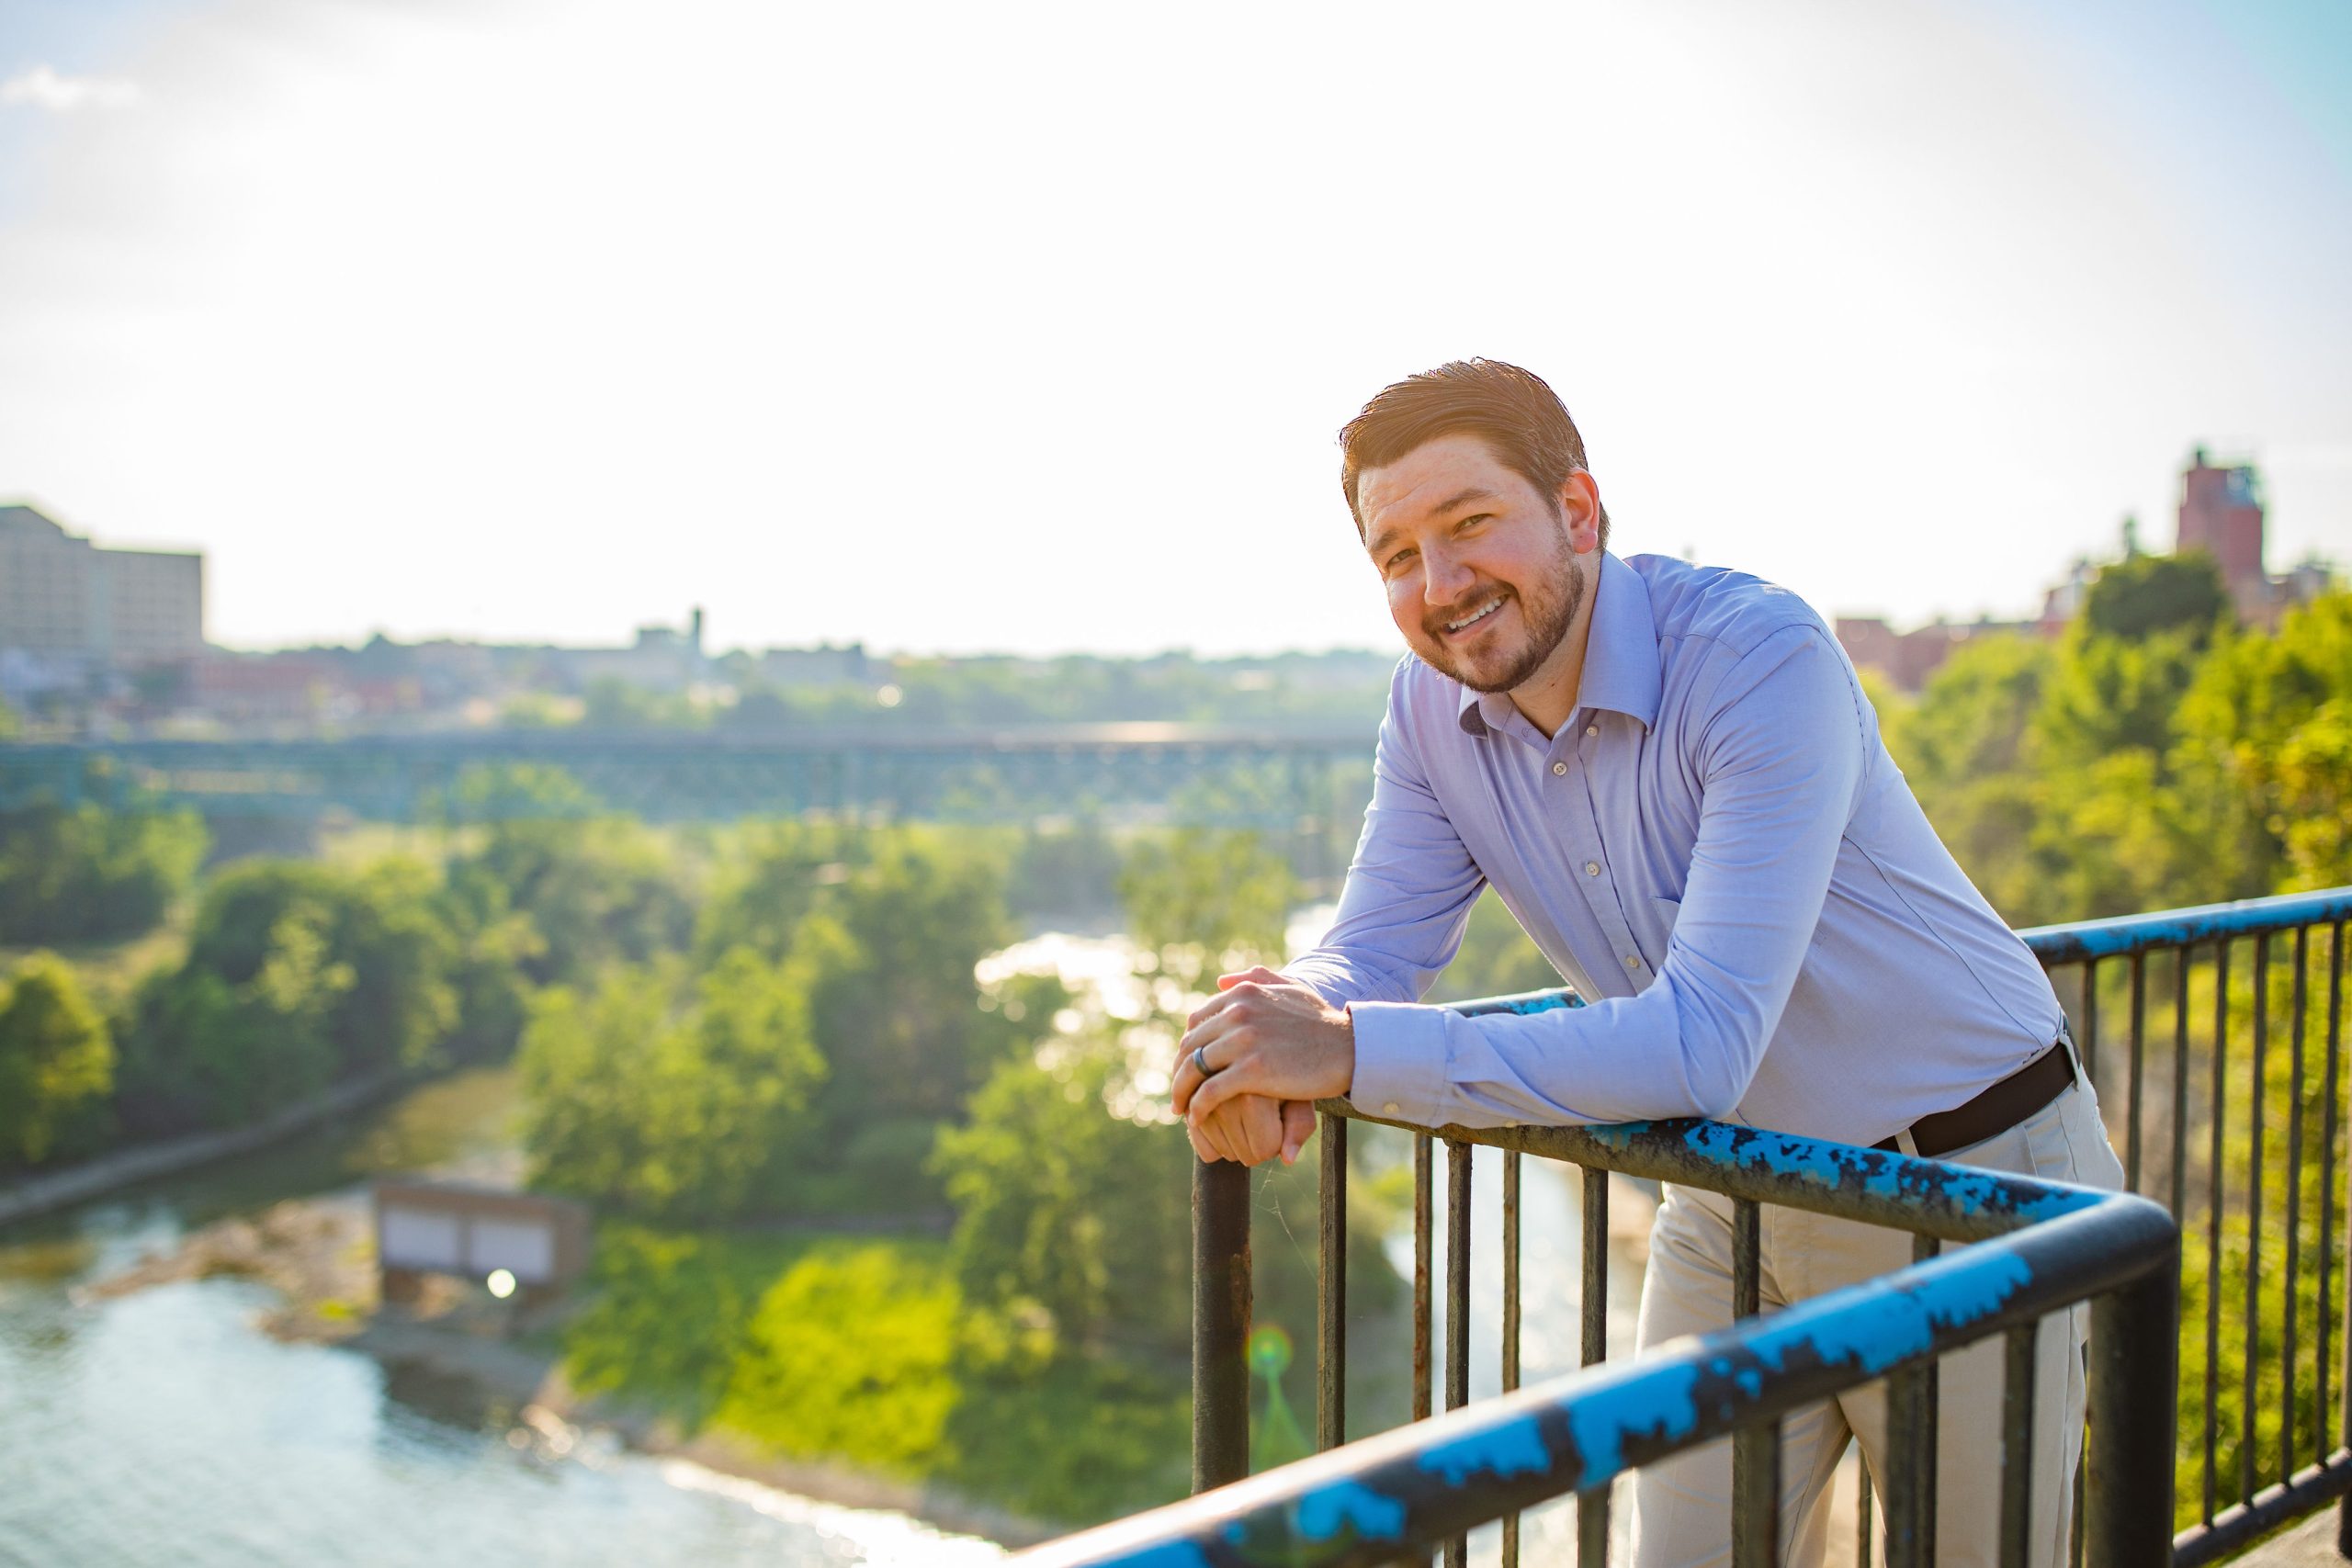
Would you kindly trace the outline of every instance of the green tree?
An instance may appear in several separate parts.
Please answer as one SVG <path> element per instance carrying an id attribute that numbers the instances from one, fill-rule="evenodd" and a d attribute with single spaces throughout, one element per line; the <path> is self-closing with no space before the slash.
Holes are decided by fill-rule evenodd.
<path id="1" fill-rule="evenodd" d="M 1187 828 L 1137 842 L 1130 852 L 1119 883 L 1131 935 L 1157 966 L 1188 993 L 1198 993 L 1213 984 L 1216 975 L 1281 959 L 1288 914 L 1298 901 L 1298 883 L 1288 863 L 1258 833 Z"/>
<path id="2" fill-rule="evenodd" d="M 2204 897 L 2243 896 L 2281 886 L 2324 886 L 2352 881 L 2352 863 L 2346 857 L 2347 795 L 2344 734 L 2352 707 L 2352 592 L 2335 592 L 2289 613 L 2274 636 L 2248 633 L 2223 638 L 2199 669 L 2180 706 L 2180 740 L 2172 761 L 2205 848 L 2208 881 L 2223 885 Z"/>
<path id="3" fill-rule="evenodd" d="M 122 1048 L 118 1107 L 127 1127 L 141 1134 L 159 1134 L 242 1124 L 318 1093 L 337 1077 L 330 1019 L 352 983 L 350 968 L 332 958 L 332 912 L 318 903 L 296 900 L 277 909 L 237 976 L 193 957 L 177 969 L 157 972 L 141 987 Z"/>
<path id="4" fill-rule="evenodd" d="M 1889 744 L 1922 802 L 1949 797 L 1972 783 L 2013 772 L 2023 766 L 2026 733 L 2055 658 L 2052 645 L 2036 637 L 2001 635 L 1973 638 L 1955 650 L 1929 678 L 1917 699 L 1897 725 L 1889 727 Z"/>
<path id="5" fill-rule="evenodd" d="M 275 1111 L 351 1075 L 428 1066 L 458 1023 L 459 993 L 451 977 L 463 969 L 432 870 L 412 859 L 392 858 L 358 867 L 287 861 L 257 861 L 232 866 L 214 880 L 198 908 L 185 961 L 142 983 L 121 1042 L 120 1092 L 125 1123 L 144 1134 L 235 1124 Z"/>
<path id="6" fill-rule="evenodd" d="M 2169 633 L 2186 634 L 2198 652 L 2210 644 L 2231 613 L 2230 601 L 2219 570 L 2209 554 L 2195 552 L 2174 556 L 2133 554 L 2101 570 L 2086 594 L 2078 622 L 2094 637 L 2133 642 Z"/>
<path id="7" fill-rule="evenodd" d="M 90 803 L 69 808 L 48 802 L 0 813 L 0 942 L 107 942 L 138 935 L 161 922 L 173 905 L 189 892 L 209 840 L 200 819 L 191 811 L 111 810 Z"/>
<path id="8" fill-rule="evenodd" d="M 639 964 L 684 947 L 693 935 L 696 898 L 691 877 L 675 851 L 635 819 L 605 814 L 594 796 L 560 770 L 521 763 L 469 773 L 440 811 L 451 828 L 469 827 L 478 841 L 449 858 L 448 879 L 457 897 L 484 919 L 494 910 L 528 918 L 538 938 L 520 958 L 532 983 L 587 983 L 612 963 Z"/>
<path id="9" fill-rule="evenodd" d="M 115 1055 L 105 1021 L 86 998 L 71 966 L 50 953 L 29 955 L 0 987 L 0 1162 L 37 1165 L 58 1155 L 83 1153 L 103 1134 L 107 1099 L 113 1087 Z"/>
<path id="10" fill-rule="evenodd" d="M 2179 707 L 2205 649 L 2202 637 L 2187 630 L 2162 630 L 2133 639 L 2098 635 L 2079 618 L 2065 636 L 2030 725 L 2029 761 L 2043 769 L 2080 765 L 2125 749 L 2139 749 L 2161 759 L 2174 742 Z"/>
<path id="11" fill-rule="evenodd" d="M 966 1292 L 973 1300 L 1010 1309 L 1032 1303 L 1047 1312 L 1063 1335 L 1083 1341 L 1116 1325 L 1160 1343 L 1182 1343 L 1189 1322 L 1190 1146 L 1174 1125 L 1137 1117 L 1121 1103 L 1128 1088 L 1122 1052 L 1104 1040 L 1061 1039 L 1041 1053 L 1046 1061 L 1017 1058 L 1001 1063 L 972 1102 L 968 1123 L 940 1130 L 935 1161 L 957 1214 L 950 1258 Z"/>
<path id="12" fill-rule="evenodd" d="M 806 1130 L 810 1094 L 826 1067 L 809 1035 L 804 979 L 770 964 L 748 949 L 736 949 L 694 982 L 676 958 L 645 968 L 615 968 L 591 995 L 556 987 L 538 996 L 517 1057 L 527 1107 L 523 1134 L 535 1184 L 663 1219 L 725 1220 L 754 1211 L 772 1197 L 773 1174 Z"/>

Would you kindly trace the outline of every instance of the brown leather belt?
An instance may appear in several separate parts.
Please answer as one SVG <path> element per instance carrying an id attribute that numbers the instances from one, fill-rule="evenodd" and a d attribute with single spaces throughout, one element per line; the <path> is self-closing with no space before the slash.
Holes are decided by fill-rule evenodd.
<path id="1" fill-rule="evenodd" d="M 1991 1086 L 1960 1107 L 1921 1118 L 1909 1129 L 1919 1156 L 1936 1157 L 1997 1135 L 2047 1105 L 2074 1082 L 2073 1058 L 2068 1043 L 2063 1039 L 2020 1069 Z M 1891 1136 L 1873 1145 L 1882 1150 L 1899 1151 L 1898 1137 Z"/>

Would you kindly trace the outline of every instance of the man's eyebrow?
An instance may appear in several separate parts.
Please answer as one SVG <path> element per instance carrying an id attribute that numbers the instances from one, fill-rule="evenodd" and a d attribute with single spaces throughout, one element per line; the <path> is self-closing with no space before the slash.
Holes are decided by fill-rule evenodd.
<path id="1" fill-rule="evenodd" d="M 1470 487 L 1457 492 L 1431 509 L 1429 514 L 1433 516 L 1447 513 L 1463 505 L 1472 502 L 1495 499 L 1495 492 L 1482 487 Z"/>
<path id="2" fill-rule="evenodd" d="M 1425 515 L 1441 516 L 1470 502 L 1494 499 L 1497 492 L 1482 487 L 1473 486 L 1458 491 L 1428 510 Z M 1376 556 L 1383 554 L 1395 530 L 1393 525 L 1385 525 L 1374 533 L 1366 546 L 1367 553 Z"/>

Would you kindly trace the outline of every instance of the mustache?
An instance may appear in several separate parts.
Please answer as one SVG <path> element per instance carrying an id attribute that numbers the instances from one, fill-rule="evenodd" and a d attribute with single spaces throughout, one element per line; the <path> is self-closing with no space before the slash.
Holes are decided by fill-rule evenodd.
<path id="1" fill-rule="evenodd" d="M 1484 585 L 1448 606 L 1426 612 L 1422 621 L 1423 629 L 1434 641 L 1444 635 L 1449 625 L 1491 602 L 1498 604 L 1508 601 L 1512 595 L 1509 589 L 1498 589 L 1494 585 Z"/>

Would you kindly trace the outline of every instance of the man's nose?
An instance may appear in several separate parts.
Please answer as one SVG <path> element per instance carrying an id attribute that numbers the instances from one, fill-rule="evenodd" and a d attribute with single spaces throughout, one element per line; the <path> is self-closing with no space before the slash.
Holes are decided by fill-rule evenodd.
<path id="1" fill-rule="evenodd" d="M 1443 549 L 1425 551 L 1423 574 L 1425 601 L 1435 607 L 1453 604 L 1475 582 L 1475 575 L 1461 558 Z"/>

